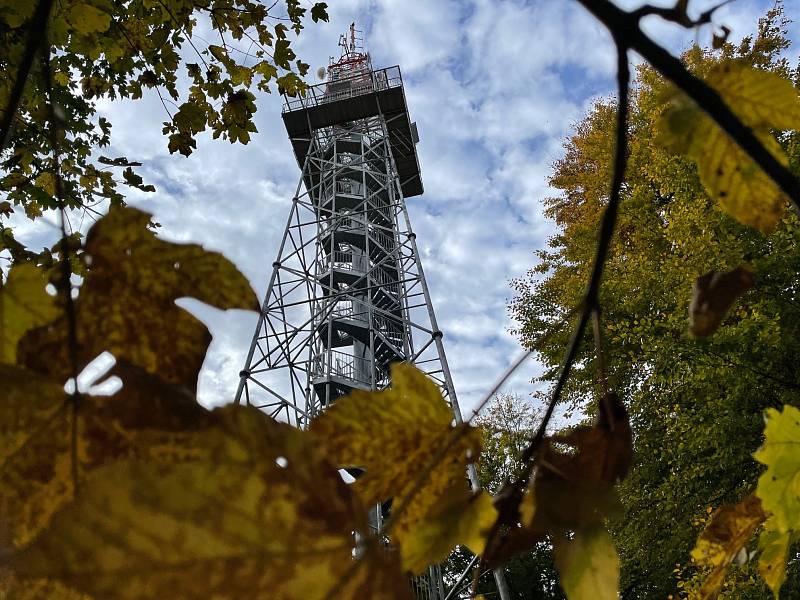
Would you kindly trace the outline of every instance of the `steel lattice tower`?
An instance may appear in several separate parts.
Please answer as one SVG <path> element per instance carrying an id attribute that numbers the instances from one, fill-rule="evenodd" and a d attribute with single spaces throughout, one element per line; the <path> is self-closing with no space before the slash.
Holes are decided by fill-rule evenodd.
<path id="1" fill-rule="evenodd" d="M 404 200 L 423 193 L 417 150 L 417 125 L 410 120 L 399 66 L 373 71 L 370 55 L 364 51 L 353 24 L 348 35 L 340 36 L 341 57 L 337 60 L 331 59 L 326 83 L 309 87 L 301 99 L 286 98 L 282 115 L 301 173 L 251 345 L 240 378 L 236 400 L 262 409 L 275 418 L 305 428 L 314 416 L 353 389 L 376 390 L 389 386 L 389 365 L 400 360 L 413 363 L 439 384 L 459 423 L 462 419 L 410 221 Z M 445 597 L 438 568 L 432 566 L 429 576 L 414 581 L 416 595 L 427 600 Z"/>

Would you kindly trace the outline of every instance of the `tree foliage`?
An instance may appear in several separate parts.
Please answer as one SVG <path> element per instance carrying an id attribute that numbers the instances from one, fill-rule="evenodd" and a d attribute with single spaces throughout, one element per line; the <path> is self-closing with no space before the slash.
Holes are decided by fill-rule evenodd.
<path id="1" fill-rule="evenodd" d="M 0 251 L 7 250 L 15 260 L 37 259 L 44 264 L 52 264 L 51 252 L 31 253 L 2 222 L 16 212 L 33 219 L 58 206 L 50 129 L 58 125 L 59 169 L 63 187 L 62 199 L 68 208 L 85 210 L 96 216 L 106 204 L 120 204 L 125 200 L 120 185 L 150 193 L 156 190 L 135 171 L 142 164 L 126 157 L 106 157 L 102 150 L 111 143 L 112 122 L 97 116 L 99 101 L 138 100 L 146 94 L 156 94 L 164 107 L 162 130 L 169 152 L 191 155 L 198 135 L 208 130 L 215 137 L 246 144 L 255 131 L 256 91 L 269 92 L 275 89 L 293 95 L 302 93 L 308 65 L 295 56 L 291 41 L 311 15 L 312 21 L 327 20 L 326 3 L 314 3 L 309 10 L 297 0 L 288 0 L 269 6 L 257 0 L 63 0 L 53 3 L 46 28 L 51 78 L 48 82 L 42 53 L 45 48 L 30 47 L 29 36 L 38 2 L 0 0 L 0 117 L 6 113 L 24 56 L 33 49 L 39 58 L 27 79 L 24 94 L 13 117 L 13 129 L 0 154 L 0 191 L 5 199 L 0 206 Z M 54 116 L 50 114 L 48 85 L 58 106 Z"/>
<path id="2" fill-rule="evenodd" d="M 610 250 L 600 295 L 604 318 L 602 332 L 607 384 L 628 400 L 637 459 L 629 477 L 620 487 L 623 512 L 611 525 L 621 555 L 623 596 L 664 597 L 677 591 L 673 570 L 679 564 L 684 578 L 697 571 L 689 557 L 707 508 L 734 502 L 753 490 L 760 470 L 752 455 L 761 443 L 764 409 L 800 402 L 795 360 L 800 322 L 796 297 L 800 232 L 796 215 L 785 211 L 786 200 L 772 187 L 762 192 L 752 188 L 762 175 L 734 148 L 709 148 L 717 126 L 649 66 L 640 66 L 630 109 L 629 153 L 615 239 Z M 557 162 L 550 182 L 559 194 L 546 202 L 547 214 L 559 228 L 528 278 L 515 281 L 517 295 L 510 308 L 520 323 L 519 336 L 550 368 L 542 379 L 553 380 L 569 333 L 564 315 L 579 302 L 594 248 L 596 223 L 607 202 L 607 182 L 612 162 L 614 105 L 604 99 L 595 105 L 566 144 L 564 158 Z M 798 173 L 797 74 L 780 55 L 788 46 L 781 6 L 761 20 L 758 34 L 735 46 L 725 43 L 717 52 L 693 47 L 682 57 L 691 70 L 713 84 L 747 124 L 759 131 L 773 151 Z M 565 392 L 565 402 L 584 408 L 594 393 L 600 366 L 587 335 Z M 727 163 L 750 179 L 732 182 L 741 194 L 737 207 L 712 175 Z M 686 325 L 691 318 L 693 336 L 710 336 L 705 340 L 692 340 Z"/>

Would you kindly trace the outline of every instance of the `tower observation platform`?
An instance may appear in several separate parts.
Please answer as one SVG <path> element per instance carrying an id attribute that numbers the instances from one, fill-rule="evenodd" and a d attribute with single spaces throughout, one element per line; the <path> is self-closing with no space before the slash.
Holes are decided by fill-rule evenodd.
<path id="1" fill-rule="evenodd" d="M 348 34 L 340 37 L 341 57 L 329 61 L 326 82 L 308 87 L 302 96 L 285 100 L 282 116 L 301 173 L 267 286 L 267 290 L 236 393 L 236 401 L 255 406 L 276 418 L 302 428 L 327 407 L 354 389 L 378 390 L 389 386 L 389 366 L 396 361 L 413 363 L 439 385 L 458 422 L 462 421 L 443 344 L 404 199 L 424 193 L 416 147 L 419 140 L 416 125 L 411 121 L 399 66 L 374 70 L 370 55 L 365 51 L 353 25 Z M 427 576 L 413 579 L 412 585 L 418 600 L 443 600 L 444 586 L 438 567 L 432 565 Z M 380 529 L 382 516 L 378 509 L 373 518 L 375 528 Z"/>
<path id="2" fill-rule="evenodd" d="M 419 140 L 416 124 L 410 121 L 399 65 L 374 71 L 358 71 L 340 74 L 336 80 L 307 88 L 305 98 L 286 98 L 282 116 L 298 162 L 301 168 L 312 146 L 312 140 L 309 131 L 320 130 L 381 115 L 386 125 L 386 132 L 396 167 L 402 193 L 407 198 L 423 194 L 423 188 L 416 146 Z"/>

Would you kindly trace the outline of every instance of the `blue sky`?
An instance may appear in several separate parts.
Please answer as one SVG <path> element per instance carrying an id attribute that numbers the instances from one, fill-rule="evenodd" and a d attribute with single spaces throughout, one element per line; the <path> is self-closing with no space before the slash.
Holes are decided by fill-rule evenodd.
<path id="1" fill-rule="evenodd" d="M 534 250 L 543 247 L 554 229 L 542 216 L 542 199 L 551 194 L 546 182 L 552 163 L 562 155 L 562 142 L 594 99 L 613 93 L 614 53 L 609 34 L 574 0 L 515 1 L 511 0 L 329 0 L 331 21 L 307 28 L 294 49 L 311 66 L 311 75 L 337 51 L 338 37 L 354 20 L 363 31 L 376 68 L 400 64 L 411 114 L 420 131 L 419 153 L 425 194 L 407 202 L 463 411 L 467 412 L 519 351 L 505 306 L 511 294 L 508 283 L 534 265 Z M 113 124 L 113 153 L 144 162 L 140 173 L 158 188 L 158 193 L 130 195 L 129 202 L 154 213 L 165 239 L 197 242 L 227 255 L 250 279 L 259 296 L 263 295 L 299 174 L 280 117 L 280 99 L 276 95 L 260 97 L 256 121 L 259 132 L 246 147 L 201 137 L 191 158 L 169 154 L 160 131 L 165 111 L 155 96 L 136 103 L 101 103 L 101 111 Z M 207 323 L 214 337 L 199 382 L 199 399 L 210 406 L 231 401 L 257 316 L 240 311 L 219 311 L 190 300 L 179 301 Z M 718 11 L 716 22 L 731 27 L 734 41 L 755 31 L 756 20 L 773 2 L 765 0 L 739 0 Z M 689 32 L 651 20 L 645 26 L 675 53 L 696 40 L 708 45 L 712 29 Z M 36 247 L 55 235 L 50 225 L 20 222 L 17 235 Z M 539 370 L 532 360 L 509 385 L 509 390 L 524 394 L 532 389 L 528 382 Z M 788 16 L 800 19 L 795 1 L 785 3 Z M 706 9 L 712 2 L 694 0 L 694 10 Z M 792 24 L 791 38 L 800 38 L 798 24 Z M 630 8 L 640 2 L 620 2 Z"/>

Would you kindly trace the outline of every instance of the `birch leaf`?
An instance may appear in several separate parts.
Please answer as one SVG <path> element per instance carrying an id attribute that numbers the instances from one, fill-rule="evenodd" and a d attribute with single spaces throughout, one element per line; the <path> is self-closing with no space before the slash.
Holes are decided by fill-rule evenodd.
<path id="1" fill-rule="evenodd" d="M 706 78 L 706 82 L 717 90 L 743 121 L 750 127 L 787 130 L 800 128 L 800 96 L 791 81 L 775 73 L 754 68 L 743 61 L 725 61 L 711 70 Z"/>
<path id="2" fill-rule="evenodd" d="M 710 197 L 717 201 L 720 208 L 742 223 L 758 229 L 765 233 L 771 232 L 783 214 L 788 200 L 776 185 L 744 152 L 741 148 L 692 102 L 683 94 L 673 90 L 669 102 L 657 125 L 659 143 L 669 146 L 676 152 L 689 155 L 697 164 L 700 178 Z M 713 68 L 706 79 L 743 122 L 750 127 L 765 146 L 782 164 L 787 165 L 788 161 L 782 149 L 771 133 L 771 129 L 797 129 L 800 125 L 800 99 L 792 83 L 776 74 L 758 70 L 738 61 L 725 61 Z"/>
<path id="3" fill-rule="evenodd" d="M 690 152 L 697 162 L 700 179 L 712 199 L 716 200 L 722 209 L 743 224 L 749 225 L 765 233 L 771 232 L 783 214 L 788 200 L 769 176 L 762 171 L 728 135 L 706 117 L 701 119 L 708 122 L 698 127 Z M 782 164 L 787 165 L 788 161 L 776 140 L 768 132 L 758 133 L 759 139 Z"/>

